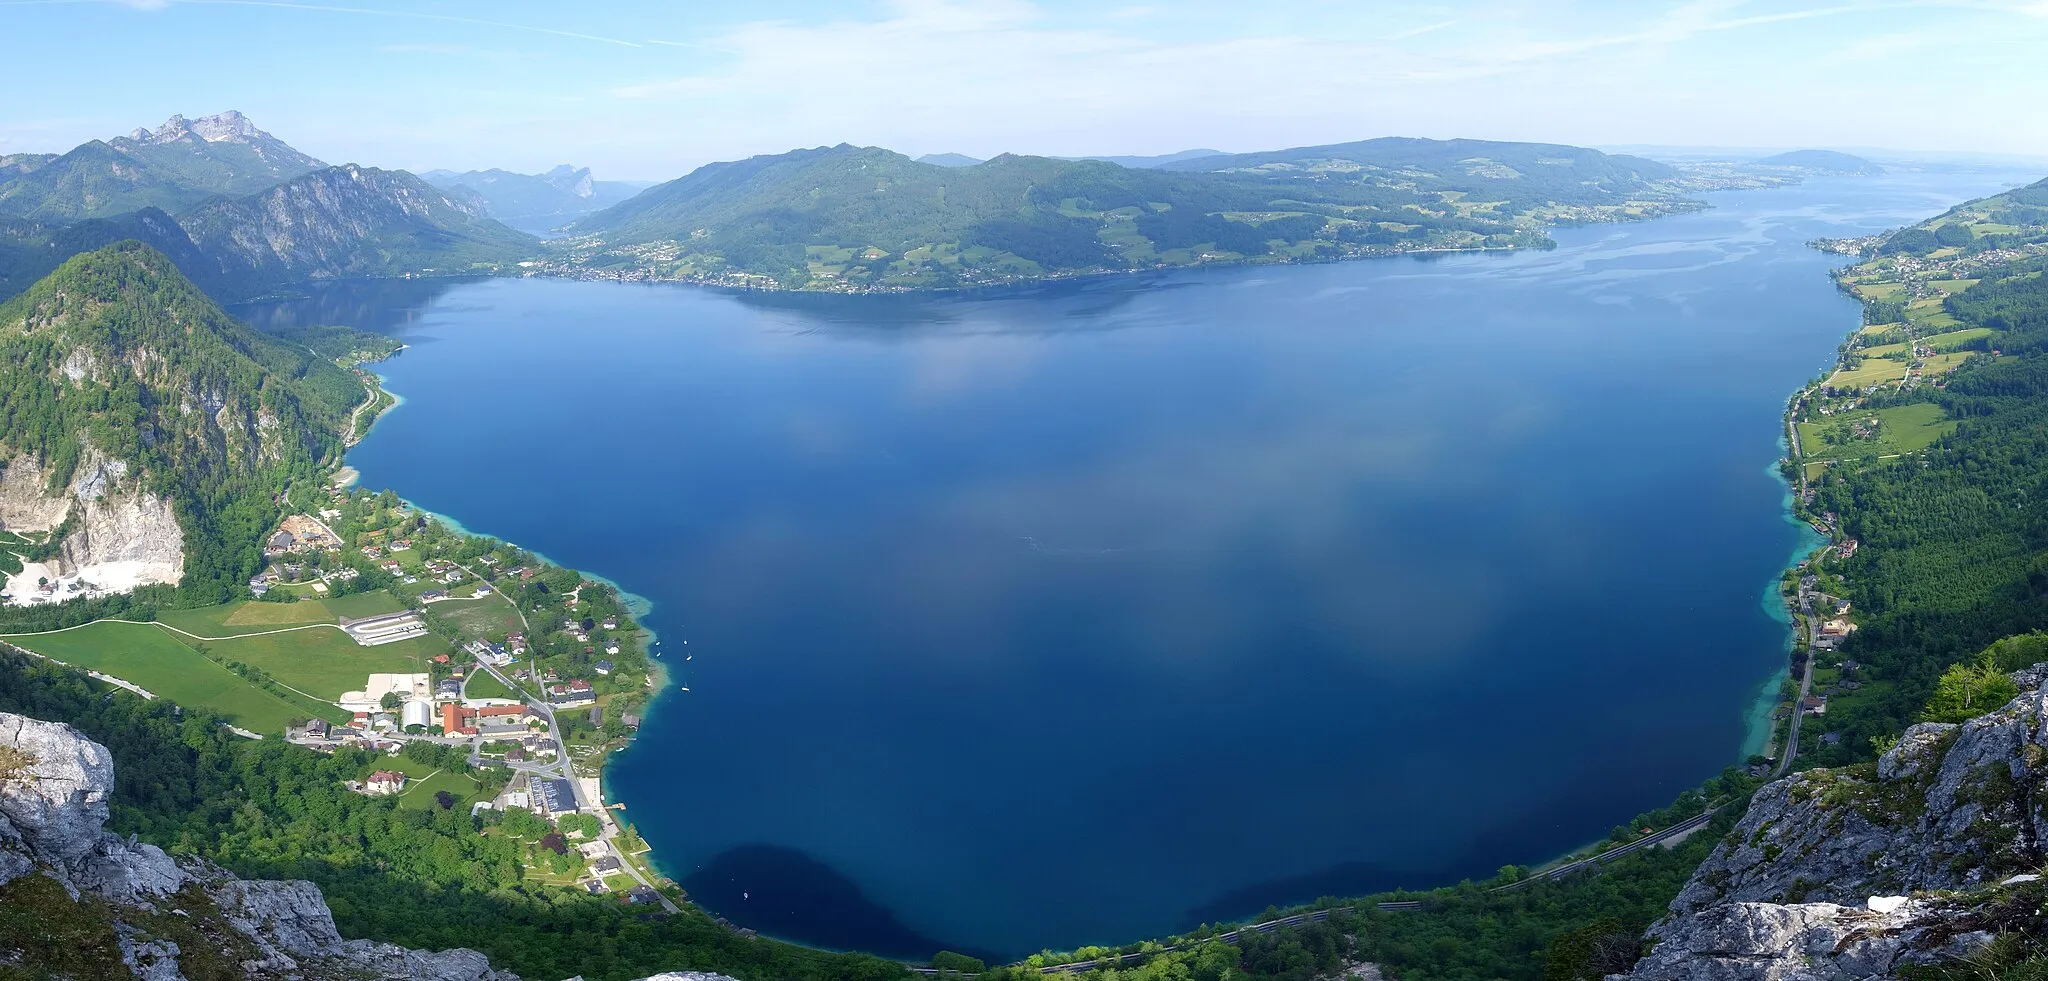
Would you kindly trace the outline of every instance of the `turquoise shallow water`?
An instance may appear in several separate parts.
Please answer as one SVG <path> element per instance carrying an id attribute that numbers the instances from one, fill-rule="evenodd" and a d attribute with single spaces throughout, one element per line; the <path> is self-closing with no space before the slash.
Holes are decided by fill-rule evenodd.
<path id="1" fill-rule="evenodd" d="M 799 297 L 561 281 L 341 285 L 306 302 L 245 311 L 263 322 L 350 322 L 392 332 L 412 347 L 380 368 L 407 402 L 350 455 L 364 480 L 645 596 L 678 680 L 613 771 L 611 792 L 700 903 L 743 924 L 804 942 L 920 957 L 943 945 L 1003 955 L 1138 938 L 1323 894 L 1436 884 L 1559 853 L 1742 758 L 1760 688 L 1782 669 L 1787 628 L 1760 595 L 1800 544 L 1771 471 L 1784 398 L 1824 363 L 1858 315 L 1804 241 L 1894 226 L 2003 185 L 1987 175 L 1912 175 L 1715 196 L 1714 211 L 1646 223 L 1561 230 L 1556 251 L 1201 271 L 967 297 Z"/>

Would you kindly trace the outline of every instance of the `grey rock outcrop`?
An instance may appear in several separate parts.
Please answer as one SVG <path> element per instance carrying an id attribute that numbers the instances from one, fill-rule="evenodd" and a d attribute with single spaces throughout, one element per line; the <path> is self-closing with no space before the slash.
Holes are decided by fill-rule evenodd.
<path id="1" fill-rule="evenodd" d="M 1651 952 L 1628 976 L 1639 981 L 1758 981 L 1895 977 L 1902 966 L 1954 960 L 1990 941 L 1988 909 L 2007 901 L 2013 888 L 2040 890 L 2031 875 L 2045 864 L 2040 833 L 2048 824 L 2048 732 L 2043 723 L 2043 681 L 2048 665 L 2015 673 L 2022 693 L 2003 708 L 1960 724 L 1923 723 L 1912 727 L 1874 764 L 1797 774 L 1761 788 L 1733 832 L 1710 854 L 1670 906 L 1670 915 L 1650 930 Z M 1896 901 L 1876 897 L 1918 897 L 1881 913 Z"/>
<path id="2" fill-rule="evenodd" d="M 1992 939 L 1985 931 L 1958 927 L 1958 909 L 1910 904 L 1887 914 L 1827 903 L 1784 905 L 1763 903 L 1732 903 L 1714 907 L 1685 919 L 1683 927 L 1667 933 L 1629 976 L 1644 981 L 1833 981 L 1895 977 L 1903 966 L 1943 963 L 1967 955 Z"/>
<path id="3" fill-rule="evenodd" d="M 465 949 L 426 953 L 368 940 L 343 940 L 317 887 L 304 881 L 244 881 L 199 860 L 177 861 L 152 845 L 131 843 L 103 830 L 113 783 L 113 763 L 108 751 L 67 726 L 0 712 L 0 886 L 37 873 L 57 881 L 77 899 L 88 895 L 109 909 L 123 962 L 135 977 L 155 981 L 181 981 L 180 946 L 139 924 L 170 911 L 182 916 L 198 898 L 228 926 L 237 948 L 252 952 L 240 964 L 247 978 L 424 979 L 428 981 L 520 981 L 516 975 L 492 969 L 483 953 Z"/>

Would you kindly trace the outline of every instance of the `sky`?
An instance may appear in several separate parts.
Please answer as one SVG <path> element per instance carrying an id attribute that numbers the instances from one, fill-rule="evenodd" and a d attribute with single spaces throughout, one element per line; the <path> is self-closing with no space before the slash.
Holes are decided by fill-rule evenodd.
<path id="1" fill-rule="evenodd" d="M 2048 0 L 1589 0 L 1401 2 L 1302 0 L 1144 2 L 1024 0 L 838 0 L 831 2 L 628 0 L 450 2 L 446 0 L 0 0 L 8 63 L 0 89 L 0 153 L 63 151 L 83 141 L 231 108 L 322 160 L 418 170 L 498 167 L 532 173 L 562 162 L 591 166 L 599 179 L 668 180 L 706 162 L 843 142 L 921 153 L 1150 154 L 1199 147 L 1246 151 L 1397 135 L 1542 141 L 1598 146 L 1878 147 L 2048 155 Z"/>

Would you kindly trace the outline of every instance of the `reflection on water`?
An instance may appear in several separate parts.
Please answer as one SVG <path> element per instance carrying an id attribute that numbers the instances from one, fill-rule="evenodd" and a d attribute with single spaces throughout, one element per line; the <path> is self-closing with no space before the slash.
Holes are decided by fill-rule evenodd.
<path id="1" fill-rule="evenodd" d="M 971 295 L 893 297 L 792 296 L 535 280 L 401 285 L 289 314 L 381 325 L 414 346 L 379 369 L 406 402 L 350 455 L 365 480 L 648 596 L 681 685 L 660 697 L 609 783 L 664 866 L 713 911 L 783 937 L 897 953 L 940 943 L 1002 953 L 1127 941 L 1328 893 L 1438 884 L 1556 855 L 1734 762 L 1754 692 L 1782 663 L 1787 630 L 1756 603 L 1794 543 L 1772 468 L 1782 402 L 1857 321 L 1808 239 L 1878 230 L 1931 192 L 1959 201 L 1985 186 L 1828 180 L 1782 191 L 1718 196 L 1716 211 L 1642 224 L 1560 230 L 1555 252 L 1216 270 Z"/>

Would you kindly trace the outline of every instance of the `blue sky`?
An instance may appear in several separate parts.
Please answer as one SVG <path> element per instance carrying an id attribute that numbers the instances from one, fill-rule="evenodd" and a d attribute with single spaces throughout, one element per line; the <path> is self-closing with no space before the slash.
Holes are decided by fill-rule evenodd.
<path id="1" fill-rule="evenodd" d="M 415 169 L 501 166 L 531 172 L 562 161 L 593 166 L 600 177 L 667 179 L 708 161 L 845 141 L 911 152 L 1160 153 L 1196 146 L 1246 150 L 1396 135 L 1534 140 L 1596 145 L 1864 146 L 2048 154 L 2048 0 L 1703 0 L 1390 3 L 1328 0 L 1144 3 L 1007 0 L 841 0 L 837 2 L 388 2 L 384 0 L 0 0 L 0 30 L 9 58 L 0 92 L 0 153 L 57 150 L 183 115 L 239 108 L 276 135 L 326 160 Z"/>

